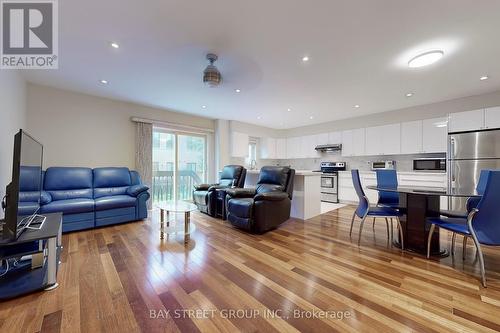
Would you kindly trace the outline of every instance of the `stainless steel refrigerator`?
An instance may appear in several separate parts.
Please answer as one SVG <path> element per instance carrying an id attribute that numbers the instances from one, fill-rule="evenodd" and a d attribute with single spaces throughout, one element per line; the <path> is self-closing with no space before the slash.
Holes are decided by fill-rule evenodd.
<path id="1" fill-rule="evenodd" d="M 474 192 L 482 169 L 500 169 L 500 130 L 484 131 L 450 134 L 448 135 L 448 153 L 447 157 L 448 185 L 448 189 L 456 189 L 461 192 L 470 193 Z M 465 211 L 467 198 L 449 198 L 449 209 L 456 210 Z"/>

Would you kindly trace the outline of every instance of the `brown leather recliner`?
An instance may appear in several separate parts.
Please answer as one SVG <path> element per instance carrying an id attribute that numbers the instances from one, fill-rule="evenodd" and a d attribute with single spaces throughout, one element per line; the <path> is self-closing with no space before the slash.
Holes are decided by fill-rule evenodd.
<path id="1" fill-rule="evenodd" d="M 291 204 L 293 189 L 295 170 L 288 167 L 265 166 L 261 168 L 258 182 L 256 188 L 230 189 L 226 190 L 226 205 L 227 219 L 236 227 L 255 233 L 263 233 L 275 228 L 290 218 Z"/>
<path id="2" fill-rule="evenodd" d="M 193 200 L 200 211 L 214 217 L 216 213 L 216 196 L 215 189 L 236 187 L 241 189 L 244 185 L 246 176 L 246 170 L 243 166 L 237 165 L 226 165 L 223 169 L 220 175 L 219 183 L 215 184 L 203 184 L 195 185 L 193 193 Z"/>

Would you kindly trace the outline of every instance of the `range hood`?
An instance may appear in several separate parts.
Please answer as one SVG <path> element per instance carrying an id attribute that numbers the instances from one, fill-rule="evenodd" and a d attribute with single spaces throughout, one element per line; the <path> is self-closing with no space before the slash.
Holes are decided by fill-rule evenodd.
<path id="1" fill-rule="evenodd" d="M 342 149 L 342 144 L 327 144 L 325 145 L 319 145 L 315 147 L 315 150 L 322 152 L 328 152 L 341 151 Z"/>

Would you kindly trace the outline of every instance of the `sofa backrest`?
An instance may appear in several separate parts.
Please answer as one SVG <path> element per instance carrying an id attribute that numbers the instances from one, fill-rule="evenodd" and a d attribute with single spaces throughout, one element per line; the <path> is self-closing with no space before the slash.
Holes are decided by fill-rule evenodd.
<path id="1" fill-rule="evenodd" d="M 98 198 L 106 196 L 121 195 L 126 194 L 127 190 L 132 184 L 132 179 L 131 174 L 128 168 L 124 167 L 105 167 L 103 168 L 97 168 L 93 170 L 93 184 L 94 190 L 93 192 L 94 198 Z"/>
<path id="2" fill-rule="evenodd" d="M 283 192 L 287 192 L 292 199 L 293 187 L 293 178 L 296 171 L 288 167 L 268 166 L 263 166 L 260 171 L 256 189 L 257 193 L 273 192 L 276 191 Z"/>
<path id="3" fill-rule="evenodd" d="M 93 179 L 92 169 L 79 167 L 51 167 L 46 170 L 44 180 L 44 190 L 51 194 L 53 201 L 80 198 L 84 198 L 93 199 L 92 185 Z"/>
<path id="4" fill-rule="evenodd" d="M 219 185 L 224 186 L 230 186 L 243 187 L 244 182 L 246 174 L 246 170 L 243 166 L 237 165 L 226 165 L 221 172 L 220 177 Z"/>

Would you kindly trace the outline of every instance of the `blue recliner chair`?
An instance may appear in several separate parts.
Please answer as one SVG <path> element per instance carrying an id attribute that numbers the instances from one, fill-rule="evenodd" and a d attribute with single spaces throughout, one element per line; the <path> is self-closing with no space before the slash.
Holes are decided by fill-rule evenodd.
<path id="1" fill-rule="evenodd" d="M 51 167 L 45 171 L 44 190 L 50 195 L 51 199 L 49 203 L 42 205 L 41 212 L 48 213 L 63 212 L 63 232 L 92 228 L 95 226 L 93 190 L 92 178 L 93 180 L 92 169 L 80 167 Z"/>
<path id="2" fill-rule="evenodd" d="M 147 214 L 146 202 L 149 197 L 148 189 L 146 185 L 141 185 L 139 176 L 135 171 L 132 175 L 128 168 L 109 168 L 97 168 L 93 170 L 93 188 L 95 204 L 95 222 L 96 226 L 101 226 L 135 220 L 146 218 Z"/>

